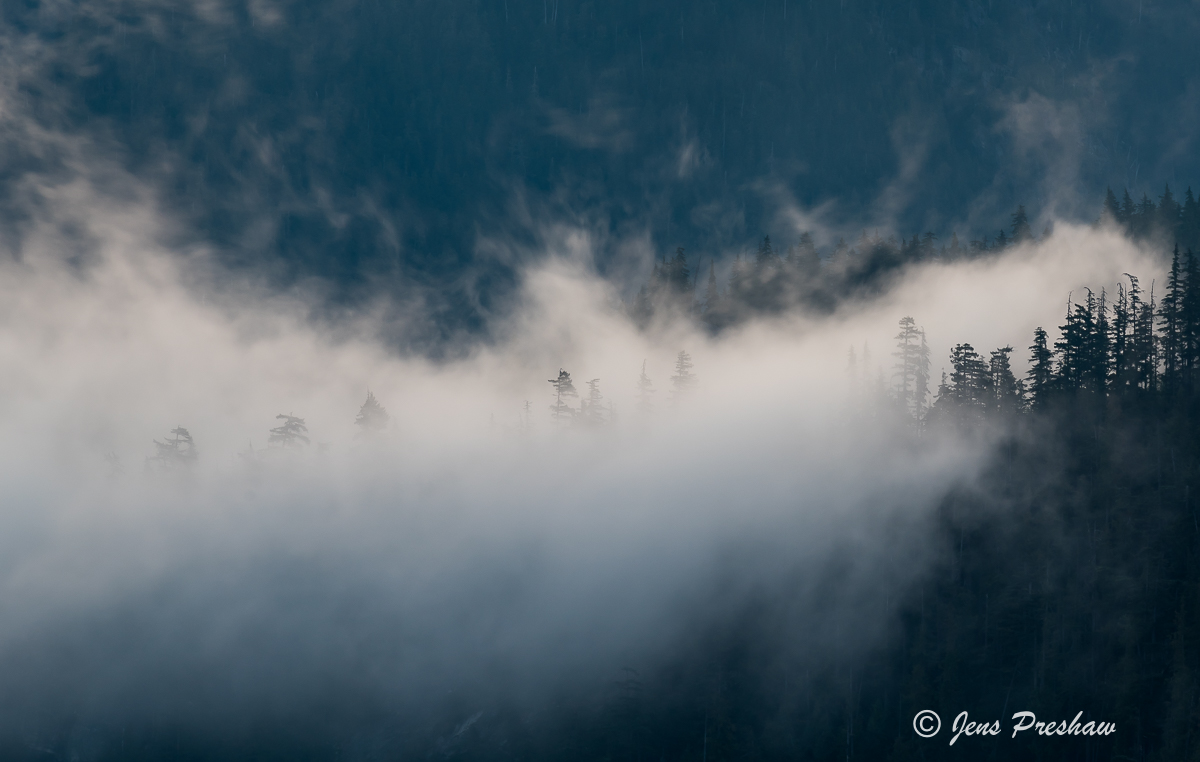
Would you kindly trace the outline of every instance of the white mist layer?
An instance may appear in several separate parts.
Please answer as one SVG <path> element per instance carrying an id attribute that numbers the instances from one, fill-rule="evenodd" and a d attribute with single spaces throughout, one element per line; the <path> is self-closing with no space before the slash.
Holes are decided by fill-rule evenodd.
<path id="1" fill-rule="evenodd" d="M 447 364 L 395 355 L 372 338 L 370 319 L 330 332 L 306 323 L 304 299 L 263 296 L 248 287 L 195 277 L 194 263 L 155 244 L 164 234 L 148 203 L 105 205 L 84 189 L 66 187 L 53 207 L 92 243 L 82 266 L 58 256 L 60 219 L 45 222 L 0 274 L 0 681 L 86 715 L 117 720 L 304 702 L 336 675 L 370 693 L 414 695 L 445 686 L 483 684 L 518 693 L 660 662 L 691 637 L 688 629 L 733 614 L 744 597 L 781 595 L 791 616 L 779 638 L 818 655 L 867 647 L 886 632 L 894 599 L 931 558 L 919 531 L 941 494 L 972 475 L 986 456 L 986 438 L 914 438 L 890 417 L 866 410 L 846 372 L 847 347 L 867 344 L 888 381 L 896 321 L 910 314 L 926 329 L 934 352 L 934 381 L 952 343 L 969 341 L 981 352 L 1012 343 L 1019 366 L 1035 327 L 1061 323 L 1068 292 L 1115 284 L 1123 271 L 1139 274 L 1147 285 L 1162 267 L 1112 234 L 1063 225 L 1048 243 L 1013 250 L 999 259 L 914 268 L 887 296 L 819 320 L 792 318 L 756 323 L 714 339 L 681 325 L 655 336 L 641 335 L 613 306 L 613 291 L 586 268 L 588 241 L 581 233 L 526 277 L 522 306 L 498 332 L 500 341 Z M 549 378 L 569 370 L 580 392 L 596 377 L 616 420 L 595 429 L 555 425 Z M 237 453 L 262 449 L 279 412 L 304 417 L 314 444 L 296 455 L 247 459 Z M 147 474 L 144 458 L 177 424 L 189 428 L 200 454 L 194 467 Z M 393 424 L 379 441 L 356 440 L 355 415 L 369 388 L 387 408 Z M 690 351 L 700 383 L 688 397 L 672 403 L 669 378 L 678 349 Z M 637 414 L 634 385 L 644 361 L 657 390 L 651 416 Z M 849 559 L 832 583 L 821 572 L 836 553 Z M 63 657 L 46 656 L 44 643 L 60 643 Z"/>

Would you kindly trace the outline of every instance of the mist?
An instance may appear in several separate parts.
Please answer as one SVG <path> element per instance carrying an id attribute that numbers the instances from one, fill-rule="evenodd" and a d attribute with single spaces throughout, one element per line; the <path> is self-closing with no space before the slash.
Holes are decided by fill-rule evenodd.
<path id="1" fill-rule="evenodd" d="M 813 670 L 851 663 L 887 641 L 899 603 L 941 553 L 927 526 L 946 492 L 969 485 L 1003 431 L 946 429 L 919 436 L 871 390 L 889 384 L 897 319 L 911 314 L 928 334 L 935 378 L 952 345 L 969 340 L 980 351 L 1011 344 L 1020 359 L 1035 327 L 1058 325 L 1070 293 L 1117 283 L 1125 272 L 1161 279 L 1162 263 L 1112 232 L 1060 223 L 1052 237 L 985 259 L 910 266 L 881 297 L 844 303 L 830 316 L 787 313 L 713 335 L 682 319 L 640 332 L 626 316 L 616 286 L 598 275 L 588 231 L 546 238 L 562 242 L 522 272 L 515 309 L 497 318 L 489 340 L 464 344 L 443 361 L 399 353 L 384 337 L 397 311 L 382 300 L 338 319 L 319 318 L 320 295 L 300 288 L 283 293 L 221 269 L 204 248 L 175 249 L 172 218 L 135 184 L 118 196 L 79 180 L 50 190 L 19 245 L 0 266 L 0 567 L 0 733 L 13 748 L 99 757 L 126 731 L 168 727 L 233 743 L 267 727 L 316 736 L 352 759 L 363 735 L 388 727 L 386 746 L 443 751 L 470 726 L 511 711 L 534 723 L 540 712 L 634 673 L 649 674 L 759 607 L 773 612 L 768 659 Z M 598 378 L 606 422 L 589 428 L 552 419 L 552 385 L 560 369 L 570 372 L 581 395 Z M 195 464 L 153 469 L 154 441 L 180 425 L 195 439 Z M 268 445 L 279 413 L 304 418 L 312 443 L 292 452 Z M 354 420 L 369 390 L 391 416 L 386 430 L 365 438 Z M 690 353 L 698 383 L 677 395 L 671 381 L 680 350 Z M 636 384 L 643 363 L 655 389 L 650 410 L 639 409 Z"/>

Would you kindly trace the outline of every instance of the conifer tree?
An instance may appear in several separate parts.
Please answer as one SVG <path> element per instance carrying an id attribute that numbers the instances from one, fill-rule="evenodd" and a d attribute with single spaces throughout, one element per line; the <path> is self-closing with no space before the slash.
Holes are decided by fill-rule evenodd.
<path id="1" fill-rule="evenodd" d="M 1169 184 L 1165 184 L 1164 193 L 1160 198 L 1157 210 L 1156 226 L 1168 242 L 1176 244 L 1180 218 L 1180 205 L 1175 199 L 1170 189 Z"/>
<path id="2" fill-rule="evenodd" d="M 146 458 L 146 468 L 156 468 L 160 470 L 168 470 L 176 467 L 190 465 L 197 460 L 198 454 L 192 437 L 187 429 L 181 426 L 177 426 L 170 431 L 171 436 L 163 441 L 153 440 L 156 450 L 156 454 Z"/>
<path id="3" fill-rule="evenodd" d="M 1024 406 L 1024 391 L 1023 384 L 1015 378 L 1010 366 L 1010 357 L 1013 347 L 1006 346 L 992 351 L 989 361 L 989 380 L 994 399 L 995 409 L 1002 414 L 1009 415 L 1021 411 Z"/>
<path id="4" fill-rule="evenodd" d="M 922 401 L 916 398 L 916 386 L 921 364 L 921 336 L 912 316 L 904 316 L 899 323 L 899 332 L 896 336 L 896 350 L 892 355 L 897 359 L 893 376 L 895 380 L 894 391 L 898 399 L 910 413 L 919 416 Z"/>
<path id="5" fill-rule="evenodd" d="M 555 402 L 551 407 L 552 417 L 556 422 L 572 421 L 579 412 L 566 403 L 567 398 L 579 396 L 575 388 L 569 373 L 560 368 L 557 378 L 548 380 L 554 388 Z"/>
<path id="6" fill-rule="evenodd" d="M 1189 186 L 1186 192 L 1181 211 L 1179 242 L 1187 251 L 1195 251 L 1200 250 L 1200 207 Z"/>
<path id="7" fill-rule="evenodd" d="M 693 365 L 691 357 L 686 351 L 680 350 L 677 355 L 675 366 L 675 373 L 671 378 L 673 387 L 672 392 L 672 399 L 677 402 L 685 396 L 693 387 L 696 381 L 696 376 L 692 373 Z"/>
<path id="8" fill-rule="evenodd" d="M 580 411 L 577 420 L 585 425 L 595 426 L 604 423 L 606 419 L 602 396 L 599 389 L 599 378 L 587 381 L 588 391 L 587 398 L 581 401 Z"/>
<path id="9" fill-rule="evenodd" d="M 1020 244 L 1028 241 L 1033 238 L 1032 232 L 1025 209 L 1023 205 L 1019 205 L 1017 210 L 1011 217 L 1012 244 Z"/>
<path id="10" fill-rule="evenodd" d="M 310 443 L 304 419 L 299 418 L 289 414 L 279 414 L 275 418 L 284 422 L 269 431 L 268 445 L 286 450 L 299 450 Z"/>
<path id="11" fill-rule="evenodd" d="M 955 346 L 952 350 L 950 357 L 952 368 L 945 394 L 950 405 L 961 415 L 965 415 L 969 418 L 977 417 L 993 406 L 994 393 L 991 386 L 991 379 L 988 366 L 970 344 L 963 343 Z M 943 399 L 939 390 L 939 403 Z"/>
<path id="12" fill-rule="evenodd" d="M 1100 222 L 1115 225 L 1120 224 L 1121 216 L 1121 212 L 1119 204 L 1111 187 L 1107 187 L 1101 215 Z"/>
<path id="13" fill-rule="evenodd" d="M 1180 306 L 1181 348 L 1184 393 L 1192 394 L 1200 384 L 1200 262 L 1195 254 L 1190 249 L 1184 258 L 1185 263 L 1184 270 L 1182 296 Z"/>
<path id="14" fill-rule="evenodd" d="M 386 410 L 378 401 L 369 389 L 367 397 L 356 416 L 354 424 L 359 428 L 359 436 L 367 436 L 386 430 L 390 418 Z"/>
<path id="15" fill-rule="evenodd" d="M 638 413 L 644 416 L 650 414 L 653 408 L 652 397 L 655 392 L 651 381 L 646 372 L 646 362 L 644 359 L 637 385 L 637 408 Z"/>
<path id="16" fill-rule="evenodd" d="M 1048 336 L 1046 331 L 1040 326 L 1035 329 L 1033 344 L 1029 348 L 1031 352 L 1030 369 L 1027 376 L 1028 382 L 1027 386 L 1033 406 L 1040 408 L 1045 406 L 1052 390 L 1054 377 L 1053 354 L 1048 345 Z"/>
<path id="17" fill-rule="evenodd" d="M 1135 218 L 1137 214 L 1138 210 L 1127 189 L 1124 189 L 1122 200 L 1120 207 L 1118 220 L 1125 228 L 1127 232 L 1132 232 Z"/>
<path id="18" fill-rule="evenodd" d="M 1179 249 L 1177 244 L 1174 249 L 1165 293 L 1161 302 L 1158 317 L 1162 330 L 1160 340 L 1162 363 L 1162 383 L 1164 394 L 1173 395 L 1182 389 L 1184 385 L 1183 377 L 1187 374 L 1184 368 L 1187 360 L 1186 329 L 1183 323 L 1182 314 L 1185 298 L 1185 285 Z"/>
<path id="19" fill-rule="evenodd" d="M 916 414 L 918 418 L 922 417 L 926 406 L 929 394 L 929 379 L 931 354 L 926 339 L 925 331 L 921 329 L 920 334 L 920 342 L 918 350 L 916 374 L 914 385 L 914 392 L 913 396 L 916 408 Z"/>

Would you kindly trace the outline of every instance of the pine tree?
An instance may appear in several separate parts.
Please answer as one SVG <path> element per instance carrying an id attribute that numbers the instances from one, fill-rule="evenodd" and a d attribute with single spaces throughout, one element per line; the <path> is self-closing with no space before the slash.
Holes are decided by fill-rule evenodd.
<path id="1" fill-rule="evenodd" d="M 696 377 L 692 372 L 693 364 L 690 356 L 686 351 L 680 350 L 677 355 L 675 366 L 675 373 L 671 378 L 673 387 L 672 396 L 673 401 L 679 401 L 692 389 L 696 381 Z"/>
<path id="2" fill-rule="evenodd" d="M 581 401 L 581 407 L 577 420 L 584 425 L 596 426 L 604 423 L 606 419 L 602 396 L 599 389 L 599 379 L 593 379 L 586 382 L 588 389 L 587 398 Z"/>
<path id="3" fill-rule="evenodd" d="M 1023 409 L 1024 405 L 1024 393 L 1023 384 L 1015 378 L 1010 366 L 1010 357 L 1013 347 L 1008 346 L 992 351 L 989 362 L 990 385 L 994 398 L 994 406 L 997 411 L 1006 415 L 1013 414 Z"/>
<path id="4" fill-rule="evenodd" d="M 638 396 L 636 407 L 639 414 L 645 416 L 650 414 L 653 408 L 652 397 L 655 392 L 651 380 L 646 373 L 646 361 L 644 360 L 639 378 L 637 384 L 637 392 Z"/>
<path id="5" fill-rule="evenodd" d="M 381 432 L 385 430 L 390 420 L 389 415 L 370 390 L 368 390 L 367 398 L 359 410 L 354 422 L 360 429 L 359 436 L 367 436 Z"/>
<path id="6" fill-rule="evenodd" d="M 919 419 L 923 417 L 929 394 L 929 380 L 931 353 L 927 343 L 925 331 L 921 329 L 920 334 L 920 342 L 917 357 L 917 363 L 913 397 L 916 409 L 916 414 Z"/>
<path id="7" fill-rule="evenodd" d="M 309 444 L 310 440 L 307 434 L 307 428 L 303 419 L 287 414 L 278 414 L 275 419 L 284 421 L 281 425 L 271 429 L 268 438 L 268 445 L 285 450 L 298 450 Z"/>
<path id="8" fill-rule="evenodd" d="M 153 440 L 156 450 L 156 455 L 145 458 L 147 469 L 154 468 L 161 470 L 167 470 L 182 466 L 186 466 L 196 462 L 198 455 L 193 439 L 188 430 L 180 425 L 170 430 L 171 438 L 166 438 L 165 441 Z"/>
<path id="9" fill-rule="evenodd" d="M 1179 308 L 1181 332 L 1181 361 L 1183 372 L 1183 391 L 1188 394 L 1193 393 L 1200 384 L 1200 261 L 1190 249 L 1185 256 L 1182 297 Z"/>
<path id="10" fill-rule="evenodd" d="M 1113 307 L 1113 318 L 1110 330 L 1110 359 L 1112 370 L 1111 388 L 1115 394 L 1123 394 L 1136 386 L 1131 347 L 1131 336 L 1133 320 L 1129 302 L 1129 292 L 1119 283 L 1118 288 L 1118 298 Z"/>
<path id="11" fill-rule="evenodd" d="M 1154 316 L 1156 311 L 1153 294 L 1148 302 L 1142 299 L 1138 279 L 1132 275 L 1126 274 L 1130 281 L 1129 300 L 1130 318 L 1132 323 L 1129 345 L 1132 387 L 1147 393 L 1157 389 L 1157 342 L 1154 330 Z"/>
<path id="12" fill-rule="evenodd" d="M 1200 250 L 1200 206 L 1197 202 L 1190 187 L 1186 191 L 1181 211 L 1179 242 L 1185 250 L 1192 251 Z"/>
<path id="13" fill-rule="evenodd" d="M 569 373 L 560 368 L 558 378 L 549 380 L 554 389 L 555 401 L 551 407 L 552 417 L 556 422 L 572 421 L 579 412 L 567 404 L 566 399 L 570 397 L 579 397 Z"/>
<path id="14" fill-rule="evenodd" d="M 1164 393 L 1172 396 L 1184 387 L 1184 376 L 1188 375 L 1185 366 L 1187 362 L 1186 329 L 1183 323 L 1182 314 L 1185 297 L 1185 286 L 1179 249 L 1177 244 L 1173 251 L 1172 261 L 1165 294 L 1160 305 L 1158 317 L 1161 328 L 1162 383 Z"/>
<path id="15" fill-rule="evenodd" d="M 1028 348 L 1031 350 L 1030 369 L 1027 376 L 1028 382 L 1027 386 L 1033 406 L 1040 408 L 1046 405 L 1052 391 L 1054 378 L 1053 354 L 1048 345 L 1048 336 L 1046 331 L 1040 326 L 1035 329 L 1033 344 Z"/>
<path id="16" fill-rule="evenodd" d="M 920 371 L 920 333 L 912 316 L 904 316 L 899 323 L 900 332 L 894 337 L 897 341 L 896 350 L 892 355 L 897 359 L 893 376 L 896 380 L 894 391 L 898 399 L 910 413 L 919 416 L 921 401 L 918 401 L 915 394 L 917 377 Z"/>
<path id="17" fill-rule="evenodd" d="M 947 401 L 959 414 L 971 418 L 978 417 L 993 406 L 994 393 L 991 386 L 991 379 L 988 366 L 970 344 L 963 343 L 955 346 L 950 355 L 952 370 L 946 390 Z M 942 403 L 942 395 L 940 390 L 938 403 Z"/>
<path id="18" fill-rule="evenodd" d="M 1121 212 L 1119 204 L 1111 187 L 1107 187 L 1106 193 L 1101 215 L 1100 220 L 1102 224 L 1116 225 L 1120 224 L 1121 216 Z"/>
<path id="19" fill-rule="evenodd" d="M 1020 244 L 1028 241 L 1033 238 L 1032 232 L 1025 209 L 1023 205 L 1019 205 L 1017 210 L 1011 217 L 1012 244 Z"/>
<path id="20" fill-rule="evenodd" d="M 1176 243 L 1179 230 L 1181 211 L 1180 205 L 1175 199 L 1167 183 L 1163 194 L 1160 198 L 1157 210 L 1156 226 L 1168 242 Z"/>
<path id="21" fill-rule="evenodd" d="M 1124 189 L 1118 220 L 1123 226 L 1127 233 L 1132 233 L 1138 210 L 1127 189 Z"/>
<path id="22" fill-rule="evenodd" d="M 955 231 L 953 232 L 951 242 L 947 254 L 952 258 L 957 258 L 966 252 L 961 245 Z"/>

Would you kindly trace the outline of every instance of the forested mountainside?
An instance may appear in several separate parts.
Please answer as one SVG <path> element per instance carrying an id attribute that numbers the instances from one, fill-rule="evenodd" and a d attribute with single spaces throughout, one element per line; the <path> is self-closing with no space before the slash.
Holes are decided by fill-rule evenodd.
<path id="1" fill-rule="evenodd" d="M 323 277 L 345 301 L 382 283 L 397 293 L 427 285 L 426 300 L 446 327 L 478 324 L 514 282 L 513 258 L 545 247 L 542 224 L 579 223 L 605 241 L 648 235 L 656 249 L 718 254 L 781 228 L 781 214 L 797 205 L 843 231 L 861 224 L 921 232 L 959 225 L 963 240 L 992 234 L 1019 202 L 1074 220 L 1089 212 L 1087 188 L 1130 186 L 1136 199 L 1155 178 L 1195 177 L 1194 101 L 1197 18 L 1192 3 L 1054 0 L 1019 3 L 771 0 L 760 4 L 565 0 L 470 0 L 452 3 L 286 0 L 142 3 L 105 0 L 85 3 L 7 2 L 0 11 L 0 29 L 15 60 L 9 70 L 13 99 L 29 98 L 32 123 L 6 132 L 18 150 L 4 177 L 8 237 L 20 238 L 30 215 L 22 180 L 66 181 L 78 167 L 64 152 L 74 139 L 152 185 L 158 202 L 181 220 L 180 239 L 212 245 L 231 266 L 263 268 L 282 284 Z M 70 138 L 56 147 L 32 150 L 24 142 L 50 129 Z M 597 251 L 602 273 L 612 266 L 613 246 Z"/>
<path id="2" fill-rule="evenodd" d="M 941 236 L 931 230 L 905 239 L 864 229 L 852 243 L 842 239 L 820 251 L 810 232 L 803 232 L 782 246 L 765 236 L 755 252 L 737 256 L 722 284 L 712 260 L 702 269 L 702 258 L 690 257 L 683 248 L 655 263 L 651 277 L 628 306 L 629 313 L 640 325 L 648 325 L 656 315 L 692 314 L 715 331 L 755 315 L 774 314 L 799 306 L 820 312 L 832 309 L 841 299 L 879 293 L 905 265 L 926 261 L 947 261 L 999 253 L 1010 247 L 1038 239 L 1024 205 L 1011 214 L 1009 225 L 996 231 L 994 239 L 986 235 L 968 241 L 960 240 L 955 230 Z M 1134 240 L 1170 250 L 1175 246 L 1186 252 L 1200 251 L 1200 207 L 1190 186 L 1180 201 L 1167 183 L 1156 201 L 1145 194 L 1136 203 L 1125 189 L 1121 200 L 1108 188 L 1096 224 L 1118 228 Z M 1050 229 L 1045 229 L 1040 237 L 1049 237 Z"/>
<path id="3" fill-rule="evenodd" d="M 1186 760 L 1200 758 L 1200 525 L 1193 488 L 1200 477 L 1200 258 L 1171 244 L 1169 278 L 1152 292 L 1135 274 L 1072 297 L 1062 323 L 996 348 L 957 343 L 946 358 L 932 358 L 918 315 L 900 318 L 891 362 L 882 370 L 851 349 L 843 373 L 857 404 L 857 423 L 905 432 L 894 446 L 919 452 L 946 430 L 987 443 L 990 454 L 980 474 L 967 476 L 940 497 L 929 530 L 936 560 L 914 585 L 881 577 L 879 584 L 898 611 L 884 638 L 866 654 L 829 650 L 816 659 L 789 646 L 789 633 L 820 627 L 791 608 L 796 595 L 838 597 L 843 575 L 860 553 L 853 543 L 835 549 L 830 567 L 769 576 L 748 587 L 739 583 L 740 556 L 702 602 L 694 631 L 664 662 L 640 669 L 610 669 L 610 679 L 532 707 L 496 693 L 488 700 L 433 696 L 417 715 L 392 716 L 369 702 L 344 707 L 315 723 L 265 718 L 234 735 L 207 736 L 166 724 L 128 729 L 117 743 L 100 744 L 96 759 L 297 759 L 364 758 L 363 742 L 387 756 L 481 760 L 688 760 L 895 760 L 979 758 L 1046 760 Z M 613 423 L 594 380 L 582 394 L 562 368 L 534 413 L 566 429 L 603 427 Z M 1113 723 L 1107 735 L 1008 736 L 1017 711 L 1033 711 L 1042 722 Z M 951 747 L 949 724 L 961 709 L 974 720 L 1000 720 L 1005 730 L 997 737 L 962 737 Z M 159 443 L 155 464 L 184 468 L 194 452 L 190 438 L 174 431 L 175 439 Z M 284 451 L 308 441 L 303 419 L 288 414 L 272 432 L 272 446 Z M 670 385 L 682 395 L 706 372 L 680 351 Z M 364 432 L 387 426 L 387 412 L 371 394 L 355 421 Z M 917 736 L 912 725 L 917 711 L 940 711 L 945 727 L 933 740 Z M 1163 207 L 1127 213 L 1115 206 L 1115 223 L 1134 226 Z M 44 748 L 74 749 L 70 728 Z M 1028 352 L 1028 373 L 1013 373 L 1013 359 Z M 29 749 L 12 747 L 6 757 L 31 760 Z M 639 390 L 651 387 L 643 367 Z M 1190 193 L 1182 207 L 1195 213 Z"/>
<path id="4" fill-rule="evenodd" d="M 552 710 L 532 724 L 515 720 L 481 721 L 457 751 L 465 758 L 590 759 L 851 759 L 896 760 L 981 758 L 1047 760 L 1183 760 L 1200 758 L 1200 534 L 1193 488 L 1200 476 L 1200 261 L 1175 248 L 1169 279 L 1153 297 L 1136 277 L 1088 292 L 1070 307 L 1062 325 L 1013 339 L 1029 349 L 1006 346 L 980 352 L 966 342 L 954 346 L 941 381 L 931 380 L 931 358 L 916 318 L 900 320 L 891 374 L 879 374 L 850 357 L 849 381 L 861 396 L 861 416 L 908 421 L 911 448 L 942 426 L 995 437 L 993 454 L 980 480 L 944 495 L 935 517 L 939 564 L 904 597 L 898 629 L 864 664 L 835 658 L 816 666 L 790 653 L 780 637 L 789 585 L 814 584 L 796 579 L 748 597 L 721 624 L 698 633 L 691 649 L 652 674 L 631 673 L 595 693 L 593 704 Z M 1015 711 L 1034 711 L 1040 721 L 1114 722 L 1115 732 L 1103 737 L 1008 737 Z M 1002 737 L 961 738 L 950 747 L 946 728 L 961 708 L 974 720 L 1001 720 Z M 914 734 L 913 716 L 924 708 L 940 711 L 946 724 L 936 740 Z M 1156 210 L 1148 204 L 1143 212 L 1114 209 L 1118 224 L 1137 226 Z M 1009 361 L 1014 352 L 1029 352 L 1029 374 L 1017 379 Z M 823 583 L 836 590 L 836 570 Z M 1184 206 L 1196 214 L 1190 192 Z"/>

